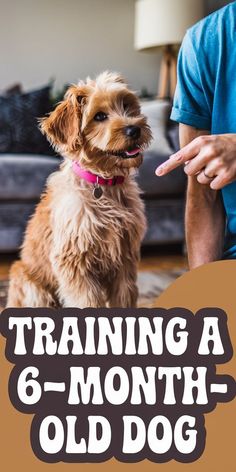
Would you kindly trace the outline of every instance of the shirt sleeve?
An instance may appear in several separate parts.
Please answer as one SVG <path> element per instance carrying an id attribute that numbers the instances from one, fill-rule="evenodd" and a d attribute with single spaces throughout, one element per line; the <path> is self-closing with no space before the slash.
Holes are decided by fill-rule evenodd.
<path id="1" fill-rule="evenodd" d="M 178 58 L 178 73 L 177 84 L 171 116 L 172 120 L 195 127 L 199 129 L 211 129 L 211 115 L 205 90 L 204 90 L 201 78 L 201 64 L 204 68 L 204 58 L 200 57 L 197 59 L 189 32 L 187 32 L 183 41 Z"/>

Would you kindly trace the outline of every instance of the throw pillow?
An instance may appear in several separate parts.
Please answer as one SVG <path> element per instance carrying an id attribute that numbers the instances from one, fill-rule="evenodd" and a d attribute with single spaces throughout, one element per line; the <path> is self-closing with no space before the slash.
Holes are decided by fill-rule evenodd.
<path id="1" fill-rule="evenodd" d="M 14 93 L 8 96 L 0 96 L 0 153 L 21 153 L 54 154 L 53 150 L 50 146 L 46 139 L 41 133 L 38 128 L 38 124 L 37 119 L 43 116 L 50 111 L 51 107 L 50 100 L 50 91 L 51 87 L 49 86 L 27 93 Z"/>

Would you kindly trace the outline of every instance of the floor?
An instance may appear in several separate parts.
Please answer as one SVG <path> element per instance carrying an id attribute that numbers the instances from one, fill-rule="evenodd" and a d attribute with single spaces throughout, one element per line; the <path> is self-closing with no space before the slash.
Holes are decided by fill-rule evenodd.
<path id="1" fill-rule="evenodd" d="M 181 254 L 180 248 L 172 246 L 172 247 L 148 248 L 142 251 L 142 256 L 140 264 L 140 270 L 145 271 L 149 271 L 156 270 L 165 272 L 171 270 L 178 270 L 187 268 L 187 260 L 185 256 Z M 10 267 L 16 258 L 16 255 L 4 255 L 0 254 L 0 280 L 6 280 L 8 277 Z"/>
<path id="2" fill-rule="evenodd" d="M 142 255 L 140 265 L 140 270 L 145 271 L 149 271 L 153 270 L 158 271 L 167 271 L 176 270 L 187 269 L 188 267 L 187 257 L 182 253 L 182 249 L 178 246 L 169 246 L 165 247 L 150 247 L 142 251 Z"/>
<path id="3" fill-rule="evenodd" d="M 8 277 L 9 270 L 11 265 L 15 258 L 14 256 L 10 255 L 2 255 L 1 253 L 0 258 L 0 280 L 6 280 Z"/>
<path id="4" fill-rule="evenodd" d="M 169 247 L 149 248 L 142 250 L 142 254 L 137 281 L 139 293 L 138 306 L 141 307 L 152 308 L 156 306 L 158 298 L 163 291 L 177 278 L 187 269 L 187 262 L 186 257 L 181 253 L 181 248 Z M 4 255 L 0 254 L 0 314 L 6 305 L 8 286 L 9 270 L 12 263 L 16 260 L 17 256 L 15 255 Z"/>

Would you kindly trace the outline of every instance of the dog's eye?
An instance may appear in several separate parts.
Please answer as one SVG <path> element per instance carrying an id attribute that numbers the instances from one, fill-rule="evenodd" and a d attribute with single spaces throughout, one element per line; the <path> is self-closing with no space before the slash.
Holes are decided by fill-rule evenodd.
<path id="1" fill-rule="evenodd" d="M 99 122 L 106 120 L 108 118 L 106 114 L 102 112 L 98 112 L 94 117 L 95 122 L 96 121 L 101 121 Z"/>

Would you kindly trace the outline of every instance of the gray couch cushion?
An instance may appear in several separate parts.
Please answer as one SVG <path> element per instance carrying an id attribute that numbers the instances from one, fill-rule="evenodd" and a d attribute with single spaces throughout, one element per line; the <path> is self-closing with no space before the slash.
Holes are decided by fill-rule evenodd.
<path id="1" fill-rule="evenodd" d="M 7 154 L 2 154 L 0 158 L 0 200 L 9 201 L 27 201 L 38 200 L 45 184 L 45 180 L 47 179 L 48 175 L 58 169 L 60 159 L 56 157 L 45 156 L 41 155 L 29 155 L 19 154 L 15 155 Z"/>
<path id="2" fill-rule="evenodd" d="M 186 181 L 186 175 L 181 167 L 173 171 L 169 174 L 162 177 L 156 177 L 155 172 L 156 167 L 166 160 L 170 156 L 168 156 L 150 151 L 147 151 L 144 155 L 143 163 L 140 168 L 137 176 L 137 180 L 141 189 L 145 192 L 145 197 L 149 198 L 150 197 L 154 198 L 158 197 L 178 195 L 182 195 L 185 193 Z"/>
<path id="3" fill-rule="evenodd" d="M 145 207 L 148 224 L 148 228 L 144 239 L 143 244 L 174 243 L 181 243 L 184 239 L 184 206 L 185 208 L 184 198 L 177 198 L 173 199 L 167 199 L 145 200 Z"/>
<path id="4" fill-rule="evenodd" d="M 179 125 L 175 125 L 170 127 L 167 129 L 167 136 L 172 148 L 173 148 L 173 152 L 177 152 L 180 148 L 179 137 Z"/>
<path id="5" fill-rule="evenodd" d="M 36 204 L 28 202 L 26 203 L 17 203 L 1 202 L 0 207 L 0 252 L 9 252 L 14 251 L 19 248 L 21 244 L 23 239 L 23 235 L 27 223 L 34 210 Z"/>
<path id="6" fill-rule="evenodd" d="M 149 150 L 158 153 L 169 155 L 173 152 L 166 136 L 166 130 L 170 112 L 170 101 L 157 99 L 158 100 L 145 101 L 141 103 L 142 112 L 147 118 L 148 124 L 150 125 L 153 137 L 153 140 L 149 146 Z"/>

